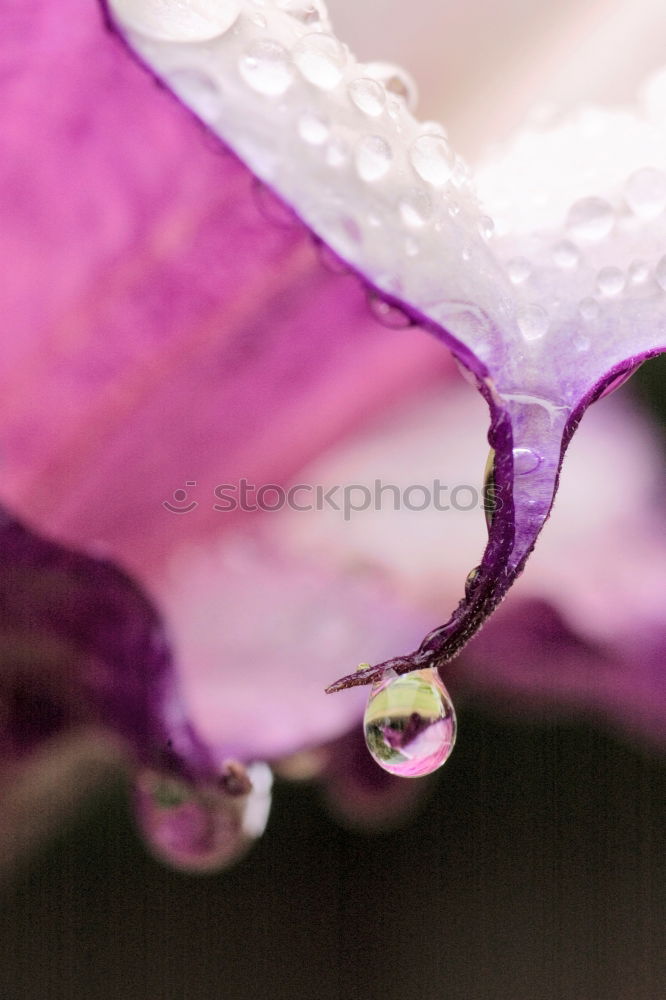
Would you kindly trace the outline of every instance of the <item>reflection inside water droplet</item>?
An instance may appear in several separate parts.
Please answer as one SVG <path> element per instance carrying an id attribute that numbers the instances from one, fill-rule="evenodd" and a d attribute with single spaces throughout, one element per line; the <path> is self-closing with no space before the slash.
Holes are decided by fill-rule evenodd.
<path id="1" fill-rule="evenodd" d="M 456 732 L 456 718 L 451 700 L 436 670 L 425 669 L 398 676 L 392 670 L 373 685 L 364 717 L 364 728 L 366 743 L 373 758 L 385 771 L 404 777 L 419 777 L 430 773 L 440 767 L 448 758 L 455 742 Z"/>

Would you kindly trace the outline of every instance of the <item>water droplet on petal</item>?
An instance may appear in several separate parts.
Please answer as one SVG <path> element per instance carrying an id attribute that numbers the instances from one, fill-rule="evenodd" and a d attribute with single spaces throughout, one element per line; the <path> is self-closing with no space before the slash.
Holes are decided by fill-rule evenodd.
<path id="1" fill-rule="evenodd" d="M 420 188 L 412 188 L 404 192 L 398 203 L 400 213 L 404 222 L 411 227 L 418 228 L 424 226 L 431 217 L 433 212 L 432 200 L 427 192 Z"/>
<path id="2" fill-rule="evenodd" d="M 539 339 L 547 332 L 549 321 L 547 313 L 541 306 L 536 303 L 527 303 L 518 307 L 516 314 L 517 322 L 521 333 L 524 339 L 529 342 Z"/>
<path id="3" fill-rule="evenodd" d="M 384 177 L 390 168 L 393 156 L 391 148 L 383 137 L 375 135 L 362 137 L 356 147 L 355 154 L 355 161 L 357 172 L 360 178 L 367 182 L 374 182 Z"/>
<path id="4" fill-rule="evenodd" d="M 590 242 L 598 242 L 607 237 L 613 227 L 614 219 L 613 210 L 608 202 L 598 197 L 593 196 L 578 200 L 571 207 L 568 214 L 566 224 L 576 238 Z"/>
<path id="5" fill-rule="evenodd" d="M 339 169 L 347 165 L 350 159 L 350 152 L 348 147 L 344 141 L 335 137 L 328 145 L 325 154 L 326 163 L 331 167 L 335 169 Z"/>
<path id="6" fill-rule="evenodd" d="M 451 177 L 455 159 L 453 152 L 446 139 L 439 135 L 427 134 L 421 136 L 414 141 L 409 150 L 409 156 L 412 166 L 421 179 L 435 187 L 440 187 L 446 184 Z"/>
<path id="7" fill-rule="evenodd" d="M 371 117 L 377 117 L 381 115 L 386 105 L 386 92 L 381 83 L 374 79 L 366 77 L 353 80 L 349 85 L 348 92 L 352 103 L 363 113 Z"/>
<path id="8" fill-rule="evenodd" d="M 622 271 L 616 267 L 611 266 L 602 268 L 598 273 L 596 281 L 599 292 L 604 295 L 609 297 L 617 295 L 624 289 L 625 283 L 625 277 Z"/>
<path id="9" fill-rule="evenodd" d="M 279 9 L 284 11 L 297 20 L 304 24 L 312 26 L 316 25 L 325 19 L 325 9 L 319 0 L 276 0 L 276 4 Z"/>
<path id="10" fill-rule="evenodd" d="M 531 448 L 521 447 L 517 447 L 513 449 L 513 459 L 514 473 L 519 476 L 529 474 L 535 471 L 541 463 L 542 459 L 540 455 Z"/>
<path id="11" fill-rule="evenodd" d="M 552 249 L 553 260 L 556 266 L 564 270 L 569 270 L 573 269 L 578 265 L 580 258 L 580 254 L 575 244 L 568 240 L 562 240 L 554 245 Z"/>
<path id="12" fill-rule="evenodd" d="M 628 277 L 631 284 L 635 285 L 644 283 L 649 278 L 649 268 L 646 262 L 642 260 L 635 260 L 629 265 L 628 272 Z"/>
<path id="13" fill-rule="evenodd" d="M 456 734 L 456 718 L 451 700 L 436 670 L 425 669 L 398 676 L 392 670 L 372 686 L 364 718 L 364 728 L 366 743 L 371 755 L 378 765 L 390 773 L 404 777 L 419 777 L 433 772 L 447 760 L 454 746 Z"/>
<path id="14" fill-rule="evenodd" d="M 659 286 L 666 292 L 666 255 L 660 258 L 655 267 L 655 278 Z"/>
<path id="15" fill-rule="evenodd" d="M 124 25 L 145 35 L 164 41 L 189 43 L 209 40 L 226 32 L 238 18 L 241 7 L 241 0 L 198 0 L 197 4 L 167 3 L 162 0 L 113 0 L 112 5 L 114 13 Z"/>
<path id="16" fill-rule="evenodd" d="M 240 71 L 243 78 L 250 87 L 257 92 L 267 96 L 279 96 L 285 93 L 293 81 L 293 72 L 288 51 L 279 43 L 270 39 L 257 39 L 250 44 L 241 57 L 240 64 Z"/>
<path id="17" fill-rule="evenodd" d="M 599 304 L 595 298 L 591 297 L 586 297 L 581 299 L 578 306 L 580 314 L 585 320 L 590 321 L 594 320 L 599 316 L 600 310 Z"/>
<path id="18" fill-rule="evenodd" d="M 310 145 L 317 146 L 322 145 L 327 139 L 329 135 L 329 125 L 327 120 L 321 115 L 315 112 L 306 111 L 300 116 L 298 122 L 298 132 L 303 141 Z"/>
<path id="19" fill-rule="evenodd" d="M 414 111 L 418 101 L 418 93 L 416 84 L 412 77 L 402 68 L 385 62 L 373 62 L 365 65 L 365 72 L 381 83 L 388 93 L 392 94 L 402 99 L 410 111 Z"/>
<path id="20" fill-rule="evenodd" d="M 335 37 L 322 33 L 313 33 L 307 35 L 299 40 L 294 47 L 293 52 L 295 63 L 304 78 L 317 87 L 323 90 L 331 90 L 337 86 L 342 79 L 344 67 L 346 63 L 346 55 L 344 47 Z"/>
<path id="21" fill-rule="evenodd" d="M 270 807 L 270 770 L 268 782 L 264 772 L 251 773 L 256 764 L 247 769 L 253 787 L 249 793 L 236 795 L 212 784 L 201 786 L 192 784 L 180 778 L 152 770 L 144 770 L 137 779 L 135 805 L 138 823 L 153 854 L 176 869 L 193 872 L 211 872 L 225 867 L 239 858 L 263 831 Z"/>
<path id="22" fill-rule="evenodd" d="M 509 278 L 512 283 L 516 285 L 521 284 L 528 279 L 532 271 L 532 266 L 530 261 L 524 257 L 516 257 L 509 260 L 506 265 Z"/>
<path id="23" fill-rule="evenodd" d="M 371 291 L 368 296 L 368 301 L 371 313 L 383 325 L 392 329 L 399 329 L 406 328 L 412 325 L 412 320 L 400 307 L 387 301 L 375 292 Z"/>
<path id="24" fill-rule="evenodd" d="M 627 181 L 625 188 L 625 198 L 632 212 L 640 218 L 648 220 L 653 219 L 660 215 L 666 207 L 666 172 L 652 167 L 644 167 L 631 174 Z"/>

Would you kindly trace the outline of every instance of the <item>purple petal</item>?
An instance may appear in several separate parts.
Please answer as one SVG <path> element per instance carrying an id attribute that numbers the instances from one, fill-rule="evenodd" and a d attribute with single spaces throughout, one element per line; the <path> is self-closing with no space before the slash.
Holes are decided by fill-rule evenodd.
<path id="1" fill-rule="evenodd" d="M 525 169 L 524 142 L 486 172 L 483 187 L 491 211 L 499 210 L 495 249 L 486 245 L 494 226 L 477 200 L 464 164 L 454 155 L 442 134 L 415 121 L 402 103 L 384 92 L 375 109 L 358 116 L 344 90 L 366 72 L 330 34 L 315 34 L 281 10 L 268 9 L 262 20 L 240 17 L 233 30 L 184 46 L 190 36 L 170 11 L 146 34 L 137 33 L 136 8 L 126 23 L 127 5 L 114 5 L 126 35 L 138 53 L 266 181 L 290 204 L 308 225 L 392 303 L 437 334 L 472 373 L 491 410 L 489 442 L 494 452 L 494 486 L 503 504 L 493 518 L 488 544 L 475 581 L 447 623 L 429 634 L 415 653 L 382 663 L 374 670 L 348 675 L 327 690 L 367 683 L 388 667 L 402 673 L 432 663 L 442 664 L 458 653 L 502 599 L 523 568 L 551 508 L 566 446 L 586 407 L 630 369 L 666 346 L 658 248 L 660 222 L 644 211 L 646 195 L 627 195 L 627 171 L 642 168 L 654 122 L 625 114 L 590 129 L 589 118 L 536 138 L 534 156 Z M 570 140 L 589 134 L 587 167 L 606 166 L 610 150 L 632 148 L 602 180 L 604 199 L 596 192 L 582 200 L 575 184 L 562 198 L 548 197 L 545 168 L 561 183 L 566 157 L 574 155 L 580 184 L 580 144 Z M 592 246 L 579 267 L 563 266 L 552 250 L 566 223 L 572 237 Z M 621 296 L 628 253 L 647 255 L 652 281 Z M 545 187 L 552 218 L 530 211 L 529 192 Z M 488 198 L 493 182 L 506 176 L 513 189 Z M 633 214 L 626 226 L 621 217 L 628 199 Z M 589 302 L 596 287 L 605 298 L 594 307 Z M 512 197 L 523 213 L 503 208 Z M 619 239 L 606 240 L 615 226 Z"/>

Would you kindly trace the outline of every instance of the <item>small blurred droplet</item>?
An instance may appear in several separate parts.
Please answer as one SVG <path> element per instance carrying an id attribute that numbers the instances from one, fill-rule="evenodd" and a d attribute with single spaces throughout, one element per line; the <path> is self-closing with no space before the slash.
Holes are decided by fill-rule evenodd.
<path id="1" fill-rule="evenodd" d="M 369 294 L 368 299 L 370 310 L 375 318 L 383 325 L 392 329 L 399 329 L 406 328 L 412 325 L 412 321 L 408 315 L 398 306 L 388 302 L 372 290 Z"/>

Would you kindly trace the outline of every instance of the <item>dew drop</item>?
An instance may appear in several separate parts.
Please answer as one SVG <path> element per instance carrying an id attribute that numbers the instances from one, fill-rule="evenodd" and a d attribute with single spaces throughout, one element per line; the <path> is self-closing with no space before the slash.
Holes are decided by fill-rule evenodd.
<path id="1" fill-rule="evenodd" d="M 625 283 L 625 277 L 622 271 L 618 267 L 609 266 L 603 268 L 598 272 L 596 280 L 598 290 L 602 294 L 609 297 L 616 296 L 624 289 Z"/>
<path id="2" fill-rule="evenodd" d="M 549 321 L 547 313 L 541 306 L 536 303 L 527 303 L 518 307 L 516 315 L 517 322 L 521 333 L 524 339 L 529 342 L 537 340 L 544 336 L 548 329 Z"/>
<path id="3" fill-rule="evenodd" d="M 628 278 L 631 284 L 636 285 L 644 283 L 649 278 L 649 268 L 646 262 L 642 260 L 635 260 L 629 265 L 628 272 Z"/>
<path id="4" fill-rule="evenodd" d="M 414 111 L 418 101 L 418 93 L 416 84 L 412 77 L 402 68 L 383 62 L 373 62 L 365 65 L 365 72 L 383 85 L 386 91 L 402 99 L 410 111 Z"/>
<path id="5" fill-rule="evenodd" d="M 330 132 L 328 121 L 321 115 L 315 112 L 306 111 L 300 116 L 298 122 L 298 131 L 300 138 L 309 145 L 318 146 L 326 142 Z"/>
<path id="6" fill-rule="evenodd" d="M 135 808 L 138 824 L 153 854 L 174 868 L 192 872 L 209 872 L 222 869 L 238 859 L 264 830 L 270 807 L 271 774 L 266 765 L 252 765 L 248 768 L 249 790 L 234 794 L 212 784 L 200 786 L 155 770 L 145 770 L 139 774 L 136 785 Z"/>
<path id="7" fill-rule="evenodd" d="M 331 90 L 337 86 L 342 79 L 346 58 L 345 49 L 337 39 L 330 35 L 316 32 L 307 35 L 300 39 L 294 47 L 293 52 L 295 63 L 304 78 L 317 87 L 323 90 Z"/>
<path id="8" fill-rule="evenodd" d="M 385 176 L 390 168 L 393 157 L 391 147 L 381 136 L 371 135 L 362 138 L 356 146 L 355 155 L 356 170 L 361 180 L 368 182 L 374 182 Z"/>
<path id="9" fill-rule="evenodd" d="M 350 101 L 363 113 L 371 117 L 377 117 L 381 115 L 386 105 L 386 92 L 381 83 L 374 79 L 366 77 L 353 80 L 349 85 L 348 90 Z"/>
<path id="10" fill-rule="evenodd" d="M 412 167 L 423 180 L 435 187 L 440 187 L 446 184 L 451 177 L 455 159 L 453 152 L 447 140 L 441 135 L 427 134 L 421 136 L 414 141 L 409 150 L 409 156 Z"/>
<path id="11" fill-rule="evenodd" d="M 648 220 L 653 219 L 660 215 L 666 207 L 666 172 L 652 167 L 644 167 L 631 174 L 627 181 L 625 188 L 625 198 L 632 212 L 640 218 Z"/>
<path id="12" fill-rule="evenodd" d="M 554 245 L 552 249 L 552 254 L 553 260 L 556 266 L 564 270 L 572 270 L 578 265 L 580 258 L 580 254 L 575 244 L 568 240 L 562 240 Z"/>
<path id="13" fill-rule="evenodd" d="M 655 267 L 655 279 L 662 290 L 666 291 L 666 255 L 660 258 Z"/>
<path id="14" fill-rule="evenodd" d="M 541 463 L 542 459 L 540 455 L 531 448 L 521 447 L 517 447 L 513 449 L 513 461 L 514 473 L 518 476 L 527 475 L 535 471 Z"/>
<path id="15" fill-rule="evenodd" d="M 384 326 L 393 329 L 401 329 L 406 328 L 412 325 L 412 321 L 402 308 L 387 301 L 374 291 L 370 291 L 368 297 L 368 302 L 372 315 Z"/>
<path id="16" fill-rule="evenodd" d="M 590 242 L 598 242 L 604 239 L 611 231 L 614 221 L 614 215 L 610 204 L 602 198 L 592 196 L 578 200 L 571 207 L 568 214 L 566 224 L 576 238 Z"/>
<path id="17" fill-rule="evenodd" d="M 226 32 L 238 18 L 241 8 L 241 0 L 199 0 L 195 3 L 166 3 L 162 0 L 112 0 L 112 7 L 122 24 L 147 36 L 164 41 L 189 43 L 209 40 Z"/>
<path id="18" fill-rule="evenodd" d="M 401 217 L 408 226 L 415 228 L 422 228 L 432 216 L 433 210 L 432 200 L 426 190 L 418 188 L 411 188 L 404 192 L 400 198 L 398 204 Z"/>
<path id="19" fill-rule="evenodd" d="M 520 285 L 528 279 L 532 271 L 532 266 L 530 261 L 524 257 L 516 257 L 509 260 L 506 265 L 509 278 L 514 285 Z"/>
<path id="20" fill-rule="evenodd" d="M 585 297 L 580 300 L 578 307 L 580 314 L 585 321 L 592 321 L 598 317 L 600 312 L 599 304 L 595 298 L 591 297 Z"/>
<path id="21" fill-rule="evenodd" d="M 247 84 L 256 92 L 269 96 L 279 96 L 285 93 L 293 81 L 293 72 L 288 51 L 279 43 L 270 39 L 257 39 L 250 44 L 241 57 L 240 64 L 241 75 Z"/>
<path id="22" fill-rule="evenodd" d="M 277 7 L 305 25 L 311 26 L 315 26 L 326 19 L 325 14 L 325 10 L 320 0 L 277 0 Z"/>
<path id="23" fill-rule="evenodd" d="M 364 717 L 364 733 L 369 752 L 378 765 L 390 773 L 404 777 L 419 777 L 432 773 L 447 760 L 454 746 L 456 734 L 456 718 L 451 700 L 436 670 L 424 669 L 398 676 L 391 670 L 372 687 Z"/>

